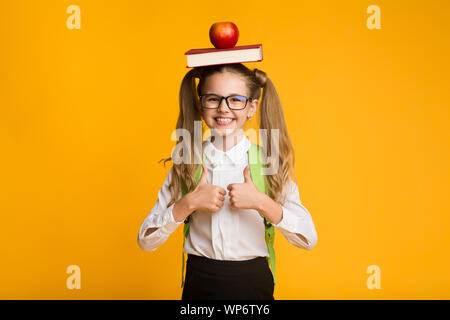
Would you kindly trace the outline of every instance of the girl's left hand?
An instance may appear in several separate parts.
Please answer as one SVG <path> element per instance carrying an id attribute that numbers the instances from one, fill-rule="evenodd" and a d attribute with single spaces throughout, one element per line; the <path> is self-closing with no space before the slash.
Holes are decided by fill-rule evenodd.
<path id="1" fill-rule="evenodd" d="M 244 169 L 244 183 L 235 183 L 227 185 L 228 192 L 230 199 L 231 209 L 253 209 L 257 210 L 258 205 L 261 201 L 263 193 L 258 190 L 251 179 L 249 172 L 249 166 L 247 165 Z"/>

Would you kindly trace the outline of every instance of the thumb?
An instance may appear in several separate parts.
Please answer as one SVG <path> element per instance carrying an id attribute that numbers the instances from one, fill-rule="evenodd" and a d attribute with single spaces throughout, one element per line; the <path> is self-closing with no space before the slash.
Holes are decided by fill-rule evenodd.
<path id="1" fill-rule="evenodd" d="M 208 170 L 205 164 L 202 164 L 203 171 L 198 184 L 207 184 L 207 176 Z"/>
<path id="2" fill-rule="evenodd" d="M 247 165 L 244 169 L 244 181 L 245 183 L 252 182 L 249 171 L 249 165 Z"/>

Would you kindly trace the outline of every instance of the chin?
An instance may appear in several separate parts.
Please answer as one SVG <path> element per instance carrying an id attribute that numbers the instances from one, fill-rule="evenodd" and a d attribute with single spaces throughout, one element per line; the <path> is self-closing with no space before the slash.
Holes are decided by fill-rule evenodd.
<path id="1" fill-rule="evenodd" d="M 235 135 L 239 130 L 239 129 L 235 127 L 223 128 L 215 126 L 212 126 L 208 128 L 210 128 L 211 132 L 212 135 L 216 135 L 220 137 L 227 137 Z"/>
<path id="2" fill-rule="evenodd" d="M 223 137 L 227 136 L 231 136 L 231 135 L 235 134 L 236 130 L 236 128 L 212 128 L 211 130 L 217 134 Z"/>

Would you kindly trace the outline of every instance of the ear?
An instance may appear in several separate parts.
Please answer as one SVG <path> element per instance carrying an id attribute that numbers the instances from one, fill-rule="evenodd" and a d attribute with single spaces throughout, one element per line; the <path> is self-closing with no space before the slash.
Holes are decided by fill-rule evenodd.
<path id="1" fill-rule="evenodd" d="M 202 110 L 201 105 L 199 99 L 196 99 L 196 102 L 195 107 L 196 107 L 198 112 L 201 114 L 202 114 Z"/>
<path id="2" fill-rule="evenodd" d="M 259 100 L 254 99 L 250 102 L 249 106 L 249 110 L 248 117 L 253 117 L 256 113 Z"/>

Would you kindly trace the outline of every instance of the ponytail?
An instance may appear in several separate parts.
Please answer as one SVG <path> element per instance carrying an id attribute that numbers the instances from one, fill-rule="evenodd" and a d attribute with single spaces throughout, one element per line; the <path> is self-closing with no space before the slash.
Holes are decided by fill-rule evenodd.
<path id="1" fill-rule="evenodd" d="M 180 155 L 172 154 L 172 157 L 160 160 L 159 162 L 164 161 L 164 166 L 167 161 L 173 160 L 176 157 L 183 157 L 182 151 L 187 149 L 190 154 L 190 159 L 194 160 L 194 154 L 199 154 L 202 150 L 194 150 L 202 147 L 194 144 L 194 125 L 195 121 L 201 121 L 201 115 L 197 107 L 197 99 L 195 87 L 196 86 L 195 79 L 199 77 L 199 72 L 196 68 L 192 68 L 183 78 L 180 89 L 179 98 L 179 115 L 176 126 L 176 129 L 184 129 L 188 131 L 190 135 L 191 141 L 182 141 L 183 147 Z M 171 194 L 171 200 L 168 204 L 167 207 L 171 206 L 178 198 L 177 198 L 181 191 L 181 185 L 183 182 L 188 192 L 195 188 L 195 184 L 194 171 L 199 164 L 193 164 L 193 160 L 189 163 L 184 163 L 183 161 L 179 164 L 173 163 L 172 174 L 172 178 L 169 187 Z M 178 152 L 178 148 L 174 148 L 174 152 Z"/>
<path id="2" fill-rule="evenodd" d="M 288 185 L 290 175 L 294 176 L 294 181 L 297 181 L 294 168 L 295 160 L 294 148 L 288 133 L 282 106 L 280 99 L 273 83 L 266 73 L 258 69 L 254 69 L 254 74 L 256 79 L 262 88 L 263 92 L 260 107 L 260 129 L 266 129 L 267 135 L 266 139 L 263 139 L 263 147 L 266 151 L 268 157 L 273 157 L 272 153 L 278 154 L 278 159 L 279 169 L 277 173 L 272 175 L 267 175 L 266 179 L 269 185 L 269 196 L 276 201 L 282 204 L 285 202 L 285 190 Z M 272 129 L 279 129 L 279 141 L 278 145 L 272 145 Z"/>

